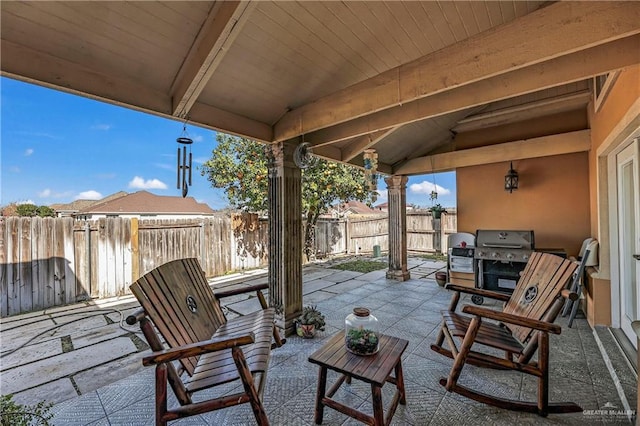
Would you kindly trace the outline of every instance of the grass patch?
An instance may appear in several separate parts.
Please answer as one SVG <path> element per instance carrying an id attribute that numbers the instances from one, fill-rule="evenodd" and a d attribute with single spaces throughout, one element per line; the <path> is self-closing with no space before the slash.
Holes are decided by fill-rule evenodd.
<path id="1" fill-rule="evenodd" d="M 418 257 L 426 260 L 439 261 L 446 261 L 447 259 L 446 255 L 442 254 L 422 254 L 416 257 Z"/>
<path id="2" fill-rule="evenodd" d="M 331 269 L 346 270 L 358 272 L 366 273 L 387 268 L 388 267 L 387 263 L 377 261 L 361 260 L 352 261 L 343 263 L 332 266 L 331 265 Z"/>

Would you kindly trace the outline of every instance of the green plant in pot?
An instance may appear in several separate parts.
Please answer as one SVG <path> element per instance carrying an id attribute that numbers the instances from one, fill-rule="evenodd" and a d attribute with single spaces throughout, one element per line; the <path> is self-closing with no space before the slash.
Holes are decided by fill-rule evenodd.
<path id="1" fill-rule="evenodd" d="M 446 212 L 445 208 L 443 207 L 439 204 L 434 204 L 429 210 L 431 211 L 433 220 L 434 219 L 440 219 L 443 212 L 447 213 Z"/>
<path id="2" fill-rule="evenodd" d="M 326 323 L 325 322 L 325 318 L 315 305 L 304 306 L 301 316 L 296 321 L 296 331 L 299 336 L 305 338 L 313 338 L 316 331 L 324 331 Z"/>

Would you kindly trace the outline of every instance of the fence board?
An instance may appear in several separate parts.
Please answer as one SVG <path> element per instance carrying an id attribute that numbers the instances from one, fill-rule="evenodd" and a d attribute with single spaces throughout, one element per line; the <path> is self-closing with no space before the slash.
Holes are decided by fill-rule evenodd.
<path id="1" fill-rule="evenodd" d="M 20 295 L 20 307 L 22 311 L 29 311 L 33 309 L 33 285 L 31 249 L 31 226 L 30 221 L 26 218 L 21 218 L 20 257 L 20 277 L 19 281 Z"/>
<path id="2" fill-rule="evenodd" d="M 8 291 L 7 268 L 1 267 L 8 264 L 9 252 L 7 229 L 8 231 L 7 220 L 4 218 L 0 218 L 0 316 L 4 317 L 8 315 Z"/>

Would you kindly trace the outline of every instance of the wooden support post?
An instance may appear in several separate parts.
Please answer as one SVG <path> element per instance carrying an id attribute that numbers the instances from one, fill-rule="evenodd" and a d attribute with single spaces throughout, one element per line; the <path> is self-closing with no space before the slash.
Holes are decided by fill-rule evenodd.
<path id="1" fill-rule="evenodd" d="M 388 205 L 389 253 L 389 270 L 387 271 L 386 278 L 402 281 L 406 281 L 411 277 L 407 267 L 407 244 L 406 221 L 406 185 L 408 180 L 408 176 L 391 176 L 385 179 L 388 190 Z"/>
<path id="2" fill-rule="evenodd" d="M 302 255 L 303 239 L 301 197 L 301 170 L 293 163 L 293 155 L 296 145 L 288 142 L 275 144 L 270 146 L 269 180 L 269 275 L 269 305 L 275 308 L 277 313 L 276 323 L 278 327 L 284 330 L 285 336 L 294 333 L 294 320 L 302 312 Z"/>

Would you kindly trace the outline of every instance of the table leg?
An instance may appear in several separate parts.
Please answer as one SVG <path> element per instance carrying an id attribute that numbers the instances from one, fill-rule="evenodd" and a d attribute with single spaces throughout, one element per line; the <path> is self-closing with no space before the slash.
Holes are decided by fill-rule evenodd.
<path id="1" fill-rule="evenodd" d="M 323 420 L 323 416 L 324 406 L 322 401 L 325 396 L 326 385 L 327 375 L 327 368 L 321 365 L 319 372 L 317 390 L 315 409 L 315 420 L 314 418 L 316 424 L 321 424 Z"/>
<path id="2" fill-rule="evenodd" d="M 401 359 L 399 359 L 395 367 L 395 371 L 396 385 L 397 389 L 400 393 L 399 403 L 406 406 L 406 399 L 403 374 Z"/>
<path id="3" fill-rule="evenodd" d="M 372 400 L 374 419 L 374 426 L 384 426 L 384 420 L 383 407 L 382 400 L 381 387 L 376 385 L 372 383 L 371 385 L 372 395 Z"/>

